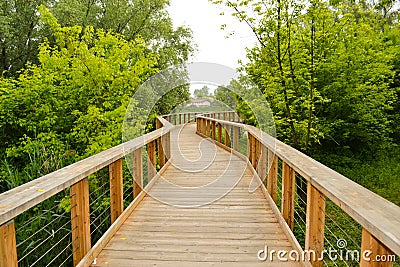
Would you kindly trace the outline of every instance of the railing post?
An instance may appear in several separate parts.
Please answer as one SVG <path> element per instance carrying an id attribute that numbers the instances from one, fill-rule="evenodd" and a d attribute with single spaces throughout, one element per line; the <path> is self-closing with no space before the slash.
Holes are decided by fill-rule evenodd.
<path id="1" fill-rule="evenodd" d="M 250 162 L 254 169 L 255 169 L 257 165 L 256 164 L 256 140 L 254 136 L 252 134 L 248 133 L 248 157 L 250 161 Z"/>
<path id="2" fill-rule="evenodd" d="M 202 133 L 203 135 L 203 119 L 201 118 L 199 118 L 197 122 L 198 129 L 199 133 Z"/>
<path id="3" fill-rule="evenodd" d="M 70 187 L 71 215 L 72 237 L 72 242 L 73 260 L 74 266 L 78 264 L 80 260 L 84 257 L 91 247 L 90 224 L 89 192 L 88 178 L 85 178 Z"/>
<path id="4" fill-rule="evenodd" d="M 264 182 L 265 178 L 266 180 L 267 172 L 267 148 L 260 142 L 259 141 L 260 151 L 258 166 L 258 174 L 262 181 Z"/>
<path id="5" fill-rule="evenodd" d="M 161 136 L 157 141 L 157 148 L 159 159 L 161 169 L 165 164 L 166 161 L 165 156 L 164 150 L 163 143 L 165 143 L 164 136 Z M 156 123 L 156 129 L 162 128 L 162 124 L 157 118 Z"/>
<path id="6" fill-rule="evenodd" d="M 110 187 L 110 203 L 111 219 L 111 223 L 114 223 L 117 218 L 122 214 L 123 210 L 123 183 L 122 164 L 122 160 L 120 159 L 109 165 Z"/>
<path id="7" fill-rule="evenodd" d="M 148 182 L 150 182 L 152 178 L 156 175 L 156 140 L 154 140 L 148 143 Z"/>
<path id="8" fill-rule="evenodd" d="M 388 255 L 394 255 L 394 253 L 392 252 L 383 244 L 364 228 L 362 230 L 362 241 L 361 245 L 360 264 L 361 267 L 373 267 L 377 266 L 382 267 L 393 267 L 393 262 L 389 260 Z M 382 259 L 386 257 L 386 261 L 377 261 Z"/>
<path id="9" fill-rule="evenodd" d="M 205 132 L 206 130 L 205 135 L 208 137 L 210 137 L 210 129 L 211 121 L 210 121 L 206 119 L 205 118 L 206 123 L 206 127 Z"/>
<path id="10" fill-rule="evenodd" d="M 216 136 L 216 122 L 214 121 L 212 121 L 212 139 L 215 140 Z"/>
<path id="11" fill-rule="evenodd" d="M 218 142 L 221 143 L 222 143 L 222 134 L 223 128 L 221 123 L 218 123 Z"/>
<path id="12" fill-rule="evenodd" d="M 137 197 L 142 190 L 143 186 L 143 182 L 142 153 L 142 148 L 138 148 L 140 149 L 136 149 L 133 153 L 133 171 L 132 169 L 133 175 L 133 186 L 134 184 L 133 192 L 134 198 Z"/>
<path id="13" fill-rule="evenodd" d="M 230 130 L 230 126 L 228 124 L 225 129 L 225 133 L 224 137 L 225 135 L 224 144 L 228 147 L 230 147 L 230 138 L 229 134 Z"/>
<path id="14" fill-rule="evenodd" d="M 254 166 L 255 164 L 254 169 L 255 169 L 258 174 L 259 172 L 259 164 L 261 153 L 261 144 L 258 139 L 257 140 L 254 136 L 255 150 L 255 159 Z"/>
<path id="15" fill-rule="evenodd" d="M 285 220 L 292 231 L 294 228 L 294 211 L 295 189 L 295 172 L 286 162 L 282 162 L 282 206 L 281 204 L 282 210 L 282 215 Z"/>
<path id="16" fill-rule="evenodd" d="M 233 131 L 233 149 L 236 151 L 238 151 L 239 147 L 239 127 L 234 126 Z"/>
<path id="17" fill-rule="evenodd" d="M 274 201 L 276 204 L 277 200 L 277 192 L 278 187 L 277 183 L 278 171 L 278 158 L 272 151 L 268 149 L 268 165 L 269 169 L 268 173 L 267 190 L 271 197 Z"/>
<path id="18" fill-rule="evenodd" d="M 165 139 L 163 135 L 162 137 L 159 138 L 157 144 L 158 142 L 158 152 L 160 168 L 161 168 L 165 165 L 166 161 L 165 153 L 164 148 Z"/>
<path id="19" fill-rule="evenodd" d="M 323 260 L 317 260 L 323 252 L 324 248 L 324 235 L 325 217 L 326 197 L 308 181 L 307 200 L 306 226 L 305 249 L 309 251 L 314 251 L 317 256 L 315 260 L 311 256 L 310 261 L 313 267 L 319 267 L 323 265 Z"/>
<path id="20" fill-rule="evenodd" d="M 18 265 L 17 253 L 16 240 L 16 235 L 14 221 L 12 220 L 0 226 L 0 267 L 17 267 Z"/>

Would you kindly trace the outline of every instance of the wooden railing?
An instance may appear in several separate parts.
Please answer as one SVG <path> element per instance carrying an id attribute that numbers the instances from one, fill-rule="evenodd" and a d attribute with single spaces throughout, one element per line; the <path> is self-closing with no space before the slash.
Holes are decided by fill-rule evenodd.
<path id="1" fill-rule="evenodd" d="M 161 168 L 166 164 L 169 158 L 169 138 L 170 130 L 174 127 L 162 117 L 158 117 L 156 122 L 158 129 L 150 133 L 144 135 L 85 159 L 8 191 L 0 195 L 0 267 L 11 267 L 18 266 L 16 243 L 16 235 L 14 221 L 15 217 L 56 194 L 66 189 L 70 188 L 72 242 L 73 262 L 75 266 L 85 257 L 91 248 L 91 241 L 89 203 L 89 189 L 88 176 L 108 166 L 109 170 L 111 223 L 115 222 L 124 211 L 123 200 L 123 189 L 122 158 L 131 153 L 133 154 L 133 181 L 132 181 L 134 200 L 130 205 L 135 205 L 145 194 L 143 190 L 142 148 L 147 146 L 148 161 L 148 178 L 149 182 L 156 174 L 156 158 L 160 159 L 158 163 Z"/>
<path id="2" fill-rule="evenodd" d="M 224 114 L 205 114 L 196 116 L 197 128 L 197 133 L 203 137 L 212 139 L 220 146 L 231 151 L 238 151 L 238 140 L 239 130 L 247 132 L 247 154 L 248 160 L 259 178 L 267 183 L 262 187 L 276 204 L 278 197 L 278 160 L 281 161 L 282 192 L 281 197 L 281 214 L 289 229 L 293 230 L 295 222 L 294 214 L 295 206 L 296 173 L 307 181 L 306 196 L 306 217 L 305 250 L 314 252 L 318 255 L 322 255 L 324 248 L 325 207 L 327 197 L 362 226 L 361 252 L 369 250 L 372 254 L 368 253 L 367 257 L 373 260 L 376 255 L 400 255 L 400 207 L 388 201 L 295 149 L 283 143 L 255 127 L 230 121 L 232 115 Z M 360 257 L 360 266 L 392 266 L 393 262 L 382 262 L 366 261 L 365 257 Z M 322 266 L 322 261 L 310 259 L 313 266 Z M 217 118 L 227 118 L 223 120 Z"/>
<path id="3" fill-rule="evenodd" d="M 281 223 L 287 231 L 293 230 L 295 222 L 294 214 L 296 179 L 296 173 L 307 181 L 307 193 L 305 250 L 312 250 L 319 254 L 324 248 L 324 231 L 326 198 L 331 200 L 363 227 L 361 249 L 372 251 L 371 259 L 376 255 L 400 254 L 400 208 L 300 152 L 268 135 L 255 127 L 240 123 L 240 118 L 234 111 L 204 114 L 194 113 L 172 114 L 157 118 L 156 125 L 157 130 L 73 164 L 6 192 L 0 195 L 0 266 L 11 267 L 18 265 L 14 218 L 43 201 L 68 188 L 71 202 L 71 220 L 73 263 L 78 266 L 89 266 L 114 233 L 118 230 L 123 221 L 138 204 L 155 181 L 152 177 L 158 175 L 154 167 L 157 163 L 161 168 L 160 172 L 167 167 L 170 156 L 169 135 L 173 124 L 182 124 L 196 121 L 198 134 L 213 141 L 225 149 L 239 153 L 239 139 L 243 137 L 243 132 L 247 132 L 247 158 L 258 178 L 267 183 L 261 187 L 272 203 L 281 199 L 281 211 L 274 207 L 274 212 L 280 212 Z M 107 166 L 109 170 L 110 190 L 110 208 L 112 225 L 98 242 L 92 247 L 90 229 L 88 176 Z M 132 154 L 133 179 L 132 183 L 134 199 L 125 210 L 122 201 L 122 157 Z M 149 182 L 143 191 L 143 171 L 142 152 L 143 147 L 147 147 L 148 161 L 148 176 Z M 282 195 L 278 196 L 278 162 L 281 162 L 282 176 Z M 367 262 L 361 258 L 361 266 L 391 266 L 391 262 L 381 263 Z M 322 266 L 322 261 L 312 261 L 312 266 Z"/>
<path id="4" fill-rule="evenodd" d="M 192 112 L 176 113 L 165 115 L 162 117 L 165 119 L 169 122 L 174 125 L 178 125 L 193 122 L 195 122 L 196 116 L 200 115 L 205 116 L 210 116 L 214 118 L 231 121 L 236 122 L 240 122 L 240 115 L 234 111 L 219 111 L 221 112 L 204 113 L 196 112 Z"/>

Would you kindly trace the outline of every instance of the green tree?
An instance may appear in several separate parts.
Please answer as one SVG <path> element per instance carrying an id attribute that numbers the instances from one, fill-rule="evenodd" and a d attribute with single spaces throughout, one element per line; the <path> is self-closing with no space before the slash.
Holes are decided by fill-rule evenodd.
<path id="1" fill-rule="evenodd" d="M 394 59 L 399 49 L 393 38 L 386 37 L 400 27 L 397 23 L 388 22 L 382 31 L 381 14 L 375 8 L 364 3 L 358 4 L 337 2 L 334 7 L 323 1 L 315 0 L 307 3 L 295 0 L 290 1 L 272 0 L 267 4 L 263 1 L 238 1 L 212 1 L 218 4 L 223 4 L 233 9 L 235 17 L 249 25 L 259 40 L 259 44 L 248 52 L 249 63 L 242 68 L 263 91 L 274 113 L 278 138 L 307 153 L 319 152 L 322 143 L 326 148 L 337 147 L 336 152 L 345 150 L 356 152 L 367 148 L 376 149 L 389 142 L 393 127 L 391 126 L 393 105 L 396 99 L 393 81 L 395 65 Z M 245 11 L 251 6 L 252 12 Z"/>
<path id="2" fill-rule="evenodd" d="M 14 74 L 25 66 L 27 62 L 37 63 L 37 49 L 39 44 L 47 34 L 45 30 L 42 31 L 38 28 L 39 18 L 37 11 L 38 6 L 51 2 L 47 0 L 3 0 L 0 4 L 0 72 L 6 71 L 7 74 Z"/>
<path id="3" fill-rule="evenodd" d="M 103 0 L 99 1 L 89 0 L 80 1 L 74 0 L 29 0 L 25 1 L 17 0 L 4 0 L 0 6 L 0 64 L 6 76 L 14 76 L 28 63 L 38 63 L 37 57 L 39 44 L 46 38 L 55 45 L 53 34 L 47 26 L 40 23 L 38 8 L 41 4 L 46 5 L 58 20 L 61 26 L 93 26 L 95 31 L 101 28 L 105 30 L 124 35 L 127 40 L 135 40 L 140 37 L 144 41 L 151 52 L 157 53 L 160 57 L 157 63 L 160 69 L 171 65 L 184 63 L 193 52 L 192 38 L 190 29 L 183 27 L 173 28 L 172 22 L 165 9 L 170 2 L 166 0 L 148 1 L 136 0 L 132 1 L 128 0 L 115 1 L 111 0 Z"/>
<path id="4" fill-rule="evenodd" d="M 207 86 L 203 86 L 202 88 L 195 89 L 194 92 L 195 97 L 198 98 L 208 97 L 210 95 L 209 88 Z"/>
<path id="5" fill-rule="evenodd" d="M 214 97 L 215 99 L 224 103 L 229 107 L 233 109 L 235 109 L 237 105 L 236 101 L 235 100 L 235 95 L 231 90 L 226 87 L 222 86 L 220 86 L 215 90 L 214 95 Z"/>
<path id="6" fill-rule="evenodd" d="M 0 111 L 1 149 L 17 163 L 22 164 L 28 162 L 28 158 L 34 148 L 39 144 L 51 150 L 65 152 L 67 148 L 76 151 L 77 155 L 84 156 L 90 155 L 115 145 L 121 142 L 121 128 L 126 106 L 135 89 L 144 79 L 157 72 L 157 55 L 148 52 L 143 40 L 127 41 L 120 35 L 105 31 L 100 29 L 96 31 L 90 25 L 84 29 L 80 26 L 62 27 L 47 9 L 41 8 L 43 19 L 51 28 L 54 32 L 56 45 L 52 46 L 49 42 L 41 43 L 39 50 L 39 59 L 40 65 L 31 65 L 16 79 L 1 78 Z M 136 118 L 141 122 L 145 128 L 145 118 Z"/>

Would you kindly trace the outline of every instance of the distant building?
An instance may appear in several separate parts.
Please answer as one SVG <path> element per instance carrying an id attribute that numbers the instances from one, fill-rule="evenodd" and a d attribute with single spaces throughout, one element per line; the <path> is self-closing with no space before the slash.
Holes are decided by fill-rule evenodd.
<path id="1" fill-rule="evenodd" d="M 211 106 L 210 100 L 209 102 L 207 99 L 191 99 L 191 103 L 188 104 L 188 106 L 204 107 L 204 106 L 208 107 Z"/>

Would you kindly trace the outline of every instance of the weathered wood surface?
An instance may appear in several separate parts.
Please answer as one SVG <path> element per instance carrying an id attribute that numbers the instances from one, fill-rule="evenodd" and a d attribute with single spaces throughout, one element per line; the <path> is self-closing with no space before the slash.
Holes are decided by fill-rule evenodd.
<path id="1" fill-rule="evenodd" d="M 253 174 L 245 161 L 210 142 L 205 140 L 194 134 L 195 130 L 194 125 L 186 125 L 182 131 L 178 129 L 171 131 L 171 164 L 157 180 L 152 188 L 116 233 L 96 259 L 96 266 L 213 266 L 300 266 L 300 263 L 274 261 L 270 262 L 258 261 L 257 252 L 264 248 L 289 251 L 293 248 L 260 188 L 252 193 L 248 190 Z M 189 168 L 182 168 L 190 161 Z M 180 149 L 183 155 L 177 154 Z"/>
<path id="2" fill-rule="evenodd" d="M 90 250 L 91 246 L 90 225 L 89 195 L 89 184 L 88 179 L 84 179 L 71 186 L 70 192 L 71 204 L 71 220 L 72 238 L 73 260 L 75 266 L 86 254 Z"/>
<path id="3" fill-rule="evenodd" d="M 16 242 L 15 228 L 14 221 L 10 221 L 0 226 L 0 267 L 17 267 L 18 265 L 17 255 Z"/>
<path id="4" fill-rule="evenodd" d="M 246 130 L 257 139 L 277 156 L 285 162 L 299 174 L 308 181 L 318 190 L 342 209 L 356 221 L 360 224 L 377 239 L 393 251 L 395 254 L 400 255 L 400 207 L 354 182 L 342 175 L 319 162 L 263 132 L 255 127 L 233 122 L 224 121 L 223 123 Z M 215 124 L 218 120 L 207 118 Z"/>
<path id="5" fill-rule="evenodd" d="M 162 122 L 167 124 L 164 128 L 152 132 L 112 148 L 58 170 L 15 188 L 4 193 L 0 194 L 0 226 L 23 212 L 43 201 L 67 188 L 83 179 L 89 175 L 96 172 L 137 149 L 167 133 L 173 126 L 162 118 Z"/>

